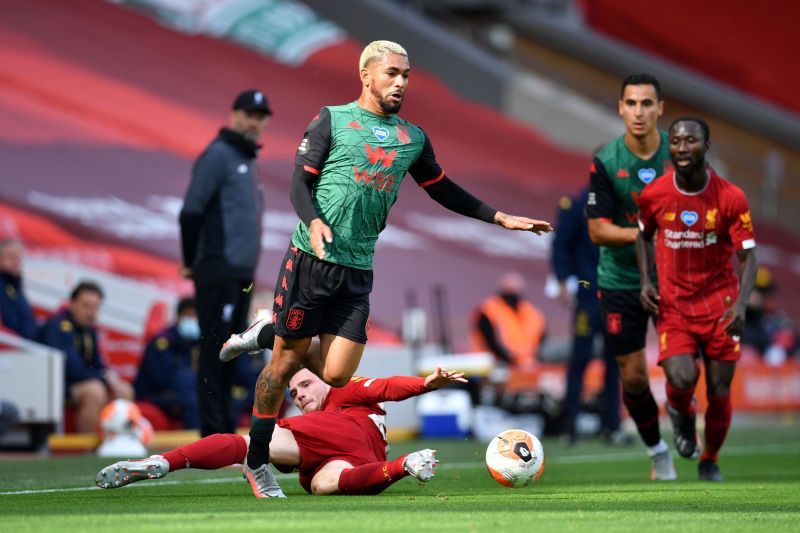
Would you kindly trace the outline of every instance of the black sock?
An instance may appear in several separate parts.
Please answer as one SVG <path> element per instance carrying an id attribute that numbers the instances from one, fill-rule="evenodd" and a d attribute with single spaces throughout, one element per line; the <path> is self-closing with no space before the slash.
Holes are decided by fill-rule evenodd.
<path id="1" fill-rule="evenodd" d="M 247 455 L 247 465 L 254 470 L 269 462 L 269 446 L 274 430 L 276 420 L 277 416 L 266 417 L 256 416 L 254 413 L 251 417 L 251 425 L 249 434 L 250 438 L 250 443 Z"/>
<path id="2" fill-rule="evenodd" d="M 645 444 L 649 447 L 655 446 L 661 440 L 659 422 L 659 416 L 658 407 L 649 387 L 637 394 L 633 394 L 623 391 L 623 400 L 631 416 L 636 424 L 639 433 Z"/>
<path id="3" fill-rule="evenodd" d="M 268 323 L 263 326 L 259 332 L 257 339 L 257 343 L 259 348 L 272 350 L 274 346 L 275 332 L 273 323 Z"/>

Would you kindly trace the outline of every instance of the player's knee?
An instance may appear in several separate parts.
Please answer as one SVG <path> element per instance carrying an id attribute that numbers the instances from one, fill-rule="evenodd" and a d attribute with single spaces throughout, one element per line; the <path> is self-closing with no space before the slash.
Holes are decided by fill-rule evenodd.
<path id="1" fill-rule="evenodd" d="M 271 372 L 274 376 L 287 382 L 293 374 L 299 370 L 301 365 L 298 358 L 291 356 L 283 356 L 283 357 L 271 360 L 265 372 Z"/>
<path id="2" fill-rule="evenodd" d="M 730 384 L 722 381 L 712 380 L 708 384 L 708 396 L 713 397 L 721 396 L 725 396 L 730 394 Z"/>
<path id="3" fill-rule="evenodd" d="M 663 366 L 669 385 L 674 388 L 684 390 L 693 388 L 695 386 L 698 374 L 696 364 L 693 357 L 685 355 L 668 358 L 664 361 Z"/>
<path id="4" fill-rule="evenodd" d="M 626 372 L 622 372 L 621 377 L 623 385 L 623 389 L 627 392 L 637 394 L 642 392 L 649 387 L 649 380 L 646 372 L 642 372 L 634 369 L 630 369 Z"/>
<path id="5" fill-rule="evenodd" d="M 327 495 L 339 492 L 338 479 L 338 474 L 336 477 L 318 474 L 312 479 L 311 486 L 311 491 L 313 495 Z"/>
<path id="6" fill-rule="evenodd" d="M 352 376 L 325 371 L 324 370 L 322 378 L 324 382 L 333 387 L 342 387 L 346 385 L 350 380 Z"/>
<path id="7" fill-rule="evenodd" d="M 686 390 L 694 387 L 695 381 L 695 374 L 680 370 L 671 372 L 668 372 L 666 376 L 670 386 L 676 389 Z"/>

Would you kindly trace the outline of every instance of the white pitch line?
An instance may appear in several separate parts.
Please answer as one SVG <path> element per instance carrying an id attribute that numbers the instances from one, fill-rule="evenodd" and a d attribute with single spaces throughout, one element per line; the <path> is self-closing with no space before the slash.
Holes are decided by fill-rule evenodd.
<path id="1" fill-rule="evenodd" d="M 191 480 L 162 480 L 155 483 L 142 483 L 129 485 L 132 488 L 143 488 L 168 485 L 208 484 L 238 483 L 246 483 L 240 476 L 232 478 L 211 478 Z M 21 495 L 53 493 L 101 490 L 98 486 L 86 486 L 84 487 L 63 488 L 49 489 L 37 489 L 6 492 L 0 492 L 0 496 Z M 275 474 L 276 479 L 289 479 L 296 476 L 296 474 Z"/>
<path id="2" fill-rule="evenodd" d="M 547 458 L 547 464 L 577 464 L 597 462 L 612 462 L 647 459 L 644 450 L 639 450 L 619 453 L 575 455 Z M 741 456 L 759 452 L 771 451 L 776 452 L 798 452 L 798 447 L 785 444 L 768 444 L 764 445 L 734 446 L 724 449 L 723 455 Z M 213 478 L 190 480 L 161 480 L 156 483 L 133 483 L 130 487 L 139 489 L 169 485 L 210 484 L 243 483 L 241 476 L 231 478 Z M 0 496 L 24 495 L 54 493 L 74 492 L 100 490 L 97 486 L 26 490 L 5 492 L 0 492 Z M 474 462 L 442 463 L 437 468 L 448 470 L 454 470 L 484 467 L 484 462 Z M 276 479 L 288 479 L 296 477 L 296 474 L 275 474 Z"/>

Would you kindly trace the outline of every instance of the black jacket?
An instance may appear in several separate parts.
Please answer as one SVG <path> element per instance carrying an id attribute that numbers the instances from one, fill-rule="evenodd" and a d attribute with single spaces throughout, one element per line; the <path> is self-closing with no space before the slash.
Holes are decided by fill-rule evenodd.
<path id="1" fill-rule="evenodd" d="M 231 130 L 223 127 L 217 136 L 198 158 L 193 167 L 191 180 L 180 215 L 181 238 L 184 264 L 192 269 L 195 281 L 218 280 L 252 280 L 257 264 L 260 250 L 261 222 L 264 204 L 262 182 L 256 177 L 254 161 L 260 146 Z"/>

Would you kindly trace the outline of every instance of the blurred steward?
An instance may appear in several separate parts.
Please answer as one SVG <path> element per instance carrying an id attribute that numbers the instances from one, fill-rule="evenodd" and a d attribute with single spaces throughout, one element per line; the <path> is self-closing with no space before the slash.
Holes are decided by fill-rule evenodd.
<path id="1" fill-rule="evenodd" d="M 471 337 L 472 348 L 477 351 L 490 351 L 498 361 L 519 369 L 531 369 L 534 365 L 542 341 L 545 335 L 546 322 L 543 314 L 522 295 L 526 285 L 524 278 L 517 272 L 508 272 L 501 277 L 497 293 L 484 300 L 475 312 Z"/>

